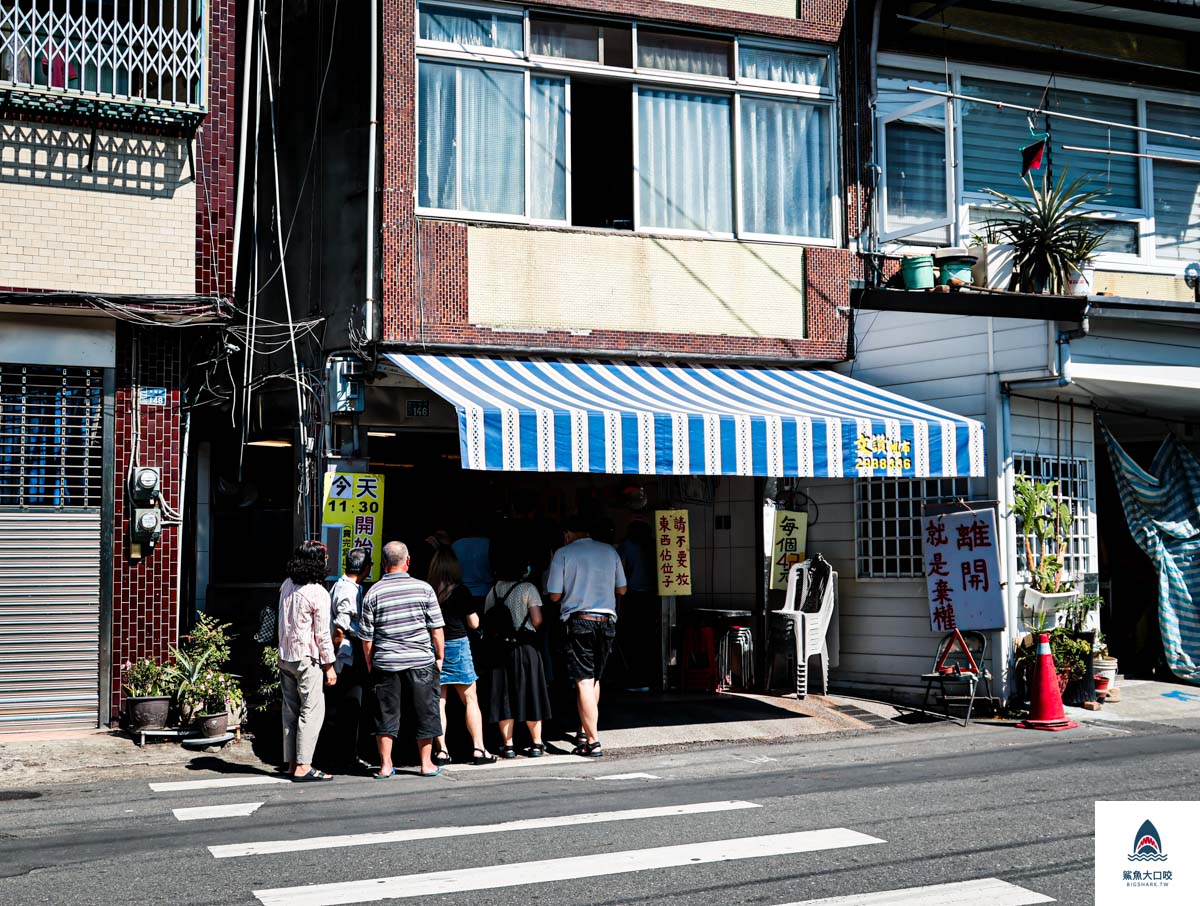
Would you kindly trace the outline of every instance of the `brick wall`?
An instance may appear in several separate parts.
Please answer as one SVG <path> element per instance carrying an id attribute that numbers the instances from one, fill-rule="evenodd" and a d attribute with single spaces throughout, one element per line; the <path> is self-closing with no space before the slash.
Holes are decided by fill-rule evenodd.
<path id="1" fill-rule="evenodd" d="M 169 504 L 179 510 L 180 423 L 179 336 L 171 331 L 137 329 L 137 370 L 133 371 L 133 329 L 123 325 L 118 334 L 118 357 L 114 408 L 115 424 L 115 513 L 113 547 L 112 699 L 110 717 L 115 720 L 121 711 L 120 664 L 145 656 L 164 658 L 178 638 L 178 594 L 176 570 L 180 528 L 166 525 L 153 552 L 144 551 L 140 559 L 130 559 L 130 521 L 132 504 L 127 496 L 128 474 L 135 433 L 139 436 L 136 464 L 161 468 L 163 495 Z M 167 388 L 166 406 L 140 406 L 136 433 L 133 401 L 135 386 Z"/>
<path id="2" fill-rule="evenodd" d="M 176 331 L 137 329 L 138 373 L 132 371 L 133 329 L 123 324 L 118 339 L 115 409 L 116 500 L 113 554 L 112 694 L 108 715 L 115 721 L 123 705 L 119 673 L 121 662 L 148 655 L 163 658 L 178 639 L 180 605 L 177 568 L 180 527 L 166 526 L 154 551 L 136 560 L 130 558 L 129 505 L 126 487 L 134 431 L 132 402 L 134 385 L 164 387 L 169 391 L 165 407 L 140 407 L 139 464 L 161 468 L 165 500 L 178 511 L 184 506 L 179 497 L 181 481 L 181 353 L 180 336 Z M 186 286 L 178 291 L 228 296 L 231 291 L 231 276 L 236 154 L 235 141 L 236 36 L 233 0 L 214 0 L 211 4 L 209 114 L 197 136 L 194 206 L 188 211 L 186 240 L 190 267 Z"/>
<path id="3" fill-rule="evenodd" d="M 571 329 L 571 325 L 553 325 L 554 329 L 525 330 L 509 325 L 490 325 L 473 314 L 469 289 L 476 276 L 470 272 L 468 225 L 414 217 L 415 163 L 414 86 L 414 4 L 400 0 L 383 0 L 382 70 L 383 74 L 381 213 L 382 339 L 395 344 L 422 343 L 443 346 L 463 345 L 518 349 L 570 349 L 692 355 L 699 357 L 745 356 L 767 358 L 799 358 L 820 361 L 839 360 L 845 355 L 847 320 L 837 309 L 848 305 L 848 282 L 855 265 L 853 254 L 843 249 L 810 249 L 803 269 L 804 335 L 776 336 L 745 328 L 730 334 L 661 330 Z M 746 11 L 779 6 L 729 0 L 737 9 L 650 0 L 556 0 L 539 7 L 587 11 L 775 37 L 834 43 L 842 39 L 847 0 L 800 0 L 796 19 Z M 668 304 L 671 299 L 655 299 L 652 304 Z"/>

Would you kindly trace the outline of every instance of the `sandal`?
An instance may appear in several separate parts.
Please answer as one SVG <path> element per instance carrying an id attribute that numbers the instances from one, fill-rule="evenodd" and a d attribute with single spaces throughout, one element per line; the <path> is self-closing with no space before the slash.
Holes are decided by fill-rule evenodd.
<path id="1" fill-rule="evenodd" d="M 499 757 L 507 760 L 516 758 L 517 754 L 514 747 L 511 745 L 502 745 L 499 750 Z"/>
<path id="2" fill-rule="evenodd" d="M 473 758 L 472 763 L 476 766 L 491 764 L 497 762 L 497 757 L 488 753 L 485 749 L 477 748 L 473 750 Z"/>
<path id="3" fill-rule="evenodd" d="M 438 750 L 432 754 L 431 759 L 435 765 L 444 765 L 452 763 L 452 758 L 448 752 L 444 750 Z"/>
<path id="4" fill-rule="evenodd" d="M 418 771 L 418 776 L 427 778 L 430 777 L 435 777 L 441 774 L 441 767 L 435 767 L 435 769 L 431 772 Z"/>
<path id="5" fill-rule="evenodd" d="M 292 781 L 296 783 L 333 781 L 333 776 L 313 768 L 304 775 L 293 775 Z"/>
<path id="6" fill-rule="evenodd" d="M 542 757 L 545 753 L 545 746 L 540 743 L 536 743 L 522 750 L 522 753 L 525 757 L 534 758 Z"/>
<path id="7" fill-rule="evenodd" d="M 585 743 L 576 747 L 572 750 L 571 754 L 583 757 L 602 757 L 604 754 L 601 743 L 597 741 L 593 743 Z"/>

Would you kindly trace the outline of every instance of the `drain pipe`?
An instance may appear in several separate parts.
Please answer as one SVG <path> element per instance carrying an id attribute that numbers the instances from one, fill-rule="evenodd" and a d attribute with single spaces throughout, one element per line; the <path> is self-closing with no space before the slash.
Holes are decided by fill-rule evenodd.
<path id="1" fill-rule="evenodd" d="M 370 73 L 367 196 L 364 331 L 368 343 L 375 339 L 376 327 L 375 304 L 375 257 L 374 253 L 375 231 L 375 210 L 377 121 L 378 49 L 378 10 L 379 0 L 369 0 Z"/>
<path id="2" fill-rule="evenodd" d="M 1015 475 L 1013 455 L 1011 397 L 1014 389 L 1063 389 L 1073 385 L 1071 362 L 1071 340 L 1088 337 L 1090 329 L 1090 303 L 1084 308 L 1080 322 L 1075 329 L 1059 331 L 1056 341 L 1056 374 L 1043 378 L 1029 378 L 1001 381 L 1000 390 L 1002 449 L 1002 481 L 1001 498 L 1005 503 L 1003 517 L 1006 528 L 1005 536 L 1014 540 L 1007 544 L 1006 571 L 1007 576 L 1006 603 L 1008 613 L 1020 616 L 1017 606 L 1017 549 L 1015 519 L 1010 512 L 1014 493 Z M 1011 646 L 1010 630 L 1006 630 L 1003 637 L 1004 651 L 1008 651 Z M 1012 533 L 1006 530 L 1010 520 L 1014 521 Z"/>

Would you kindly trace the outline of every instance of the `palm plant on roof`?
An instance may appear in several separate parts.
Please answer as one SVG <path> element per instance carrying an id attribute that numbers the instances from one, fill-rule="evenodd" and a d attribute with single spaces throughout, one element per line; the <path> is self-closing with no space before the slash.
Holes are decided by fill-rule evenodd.
<path id="1" fill-rule="evenodd" d="M 1015 261 L 1020 273 L 1021 290 L 1028 292 L 1067 293 L 1072 274 L 1081 272 L 1082 266 L 1094 257 L 1105 236 L 1086 210 L 1106 193 L 1086 188 L 1087 178 L 1078 178 L 1068 183 L 1065 169 L 1054 184 L 1050 184 L 1044 172 L 1040 184 L 1029 173 L 1022 179 L 1031 194 L 1027 199 L 991 189 L 984 190 L 1004 203 L 1004 211 L 989 222 L 1013 244 Z"/>

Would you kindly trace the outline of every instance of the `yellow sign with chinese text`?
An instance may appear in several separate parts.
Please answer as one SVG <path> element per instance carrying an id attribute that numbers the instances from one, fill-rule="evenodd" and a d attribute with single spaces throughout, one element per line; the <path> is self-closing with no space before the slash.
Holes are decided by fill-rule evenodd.
<path id="1" fill-rule="evenodd" d="M 329 549 L 329 570 L 331 575 L 340 575 L 344 566 L 346 554 L 354 547 L 366 548 L 371 554 L 372 567 L 369 582 L 377 581 L 381 573 L 382 524 L 384 501 L 384 476 L 380 474 L 360 473 L 326 472 L 325 477 L 322 516 L 322 536 Z"/>
<path id="2" fill-rule="evenodd" d="M 655 547 L 658 594 L 664 596 L 684 596 L 692 594 L 692 575 L 688 510 L 661 510 L 655 513 L 656 519 Z"/>
<path id="3" fill-rule="evenodd" d="M 772 561 L 770 590 L 786 590 L 789 571 L 792 565 L 804 561 L 806 557 L 805 549 L 806 541 L 807 513 L 776 509 L 772 539 Z"/>

